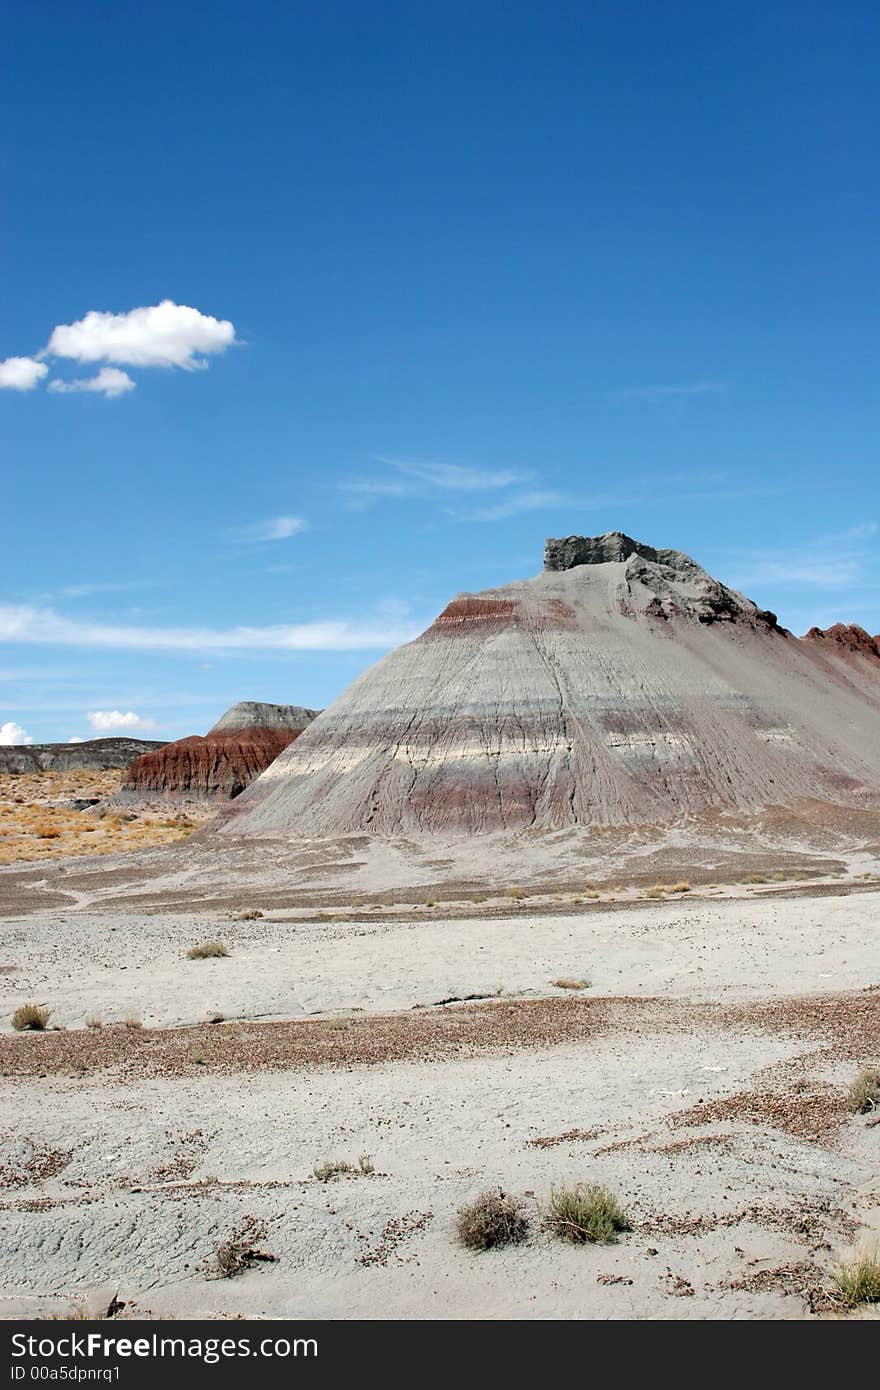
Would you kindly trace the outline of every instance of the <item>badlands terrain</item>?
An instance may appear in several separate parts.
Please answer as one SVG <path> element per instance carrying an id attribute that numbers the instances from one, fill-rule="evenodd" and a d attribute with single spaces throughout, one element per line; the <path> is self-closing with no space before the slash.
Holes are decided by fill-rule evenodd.
<path id="1" fill-rule="evenodd" d="M 792 636 L 769 613 L 715 581 L 687 557 L 611 535 L 549 542 L 543 575 L 453 602 L 421 638 L 387 657 L 313 720 L 248 788 L 178 842 L 89 857 L 74 852 L 0 867 L 0 1285 L 6 1317 L 81 1309 L 119 1316 L 385 1318 L 838 1318 L 873 1315 L 840 1297 L 834 1266 L 880 1238 L 880 1141 L 876 1110 L 854 1111 L 848 1093 L 858 1072 L 880 1066 L 880 657 L 860 637 Z M 545 1224 L 553 1189 L 597 1182 L 616 1194 L 629 1227 L 610 1245 L 567 1243 Z M 485 1190 L 516 1196 L 529 1222 L 521 1243 L 477 1252 L 456 1241 L 455 1213 Z M 46 1012 L 43 1031 L 14 1031 L 12 1014 L 27 1003 Z"/>

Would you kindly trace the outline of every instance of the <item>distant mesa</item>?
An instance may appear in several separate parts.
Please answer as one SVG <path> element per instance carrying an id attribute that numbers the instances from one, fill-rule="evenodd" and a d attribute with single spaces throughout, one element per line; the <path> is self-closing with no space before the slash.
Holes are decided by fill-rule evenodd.
<path id="1" fill-rule="evenodd" d="M 25 773 L 44 771 L 68 771 L 74 769 L 97 771 L 126 768 L 139 756 L 161 749 L 164 745 L 158 741 L 135 739 L 128 737 L 109 737 L 73 743 L 59 743 L 5 746 L 0 748 L 0 772 L 19 775 Z"/>
<path id="2" fill-rule="evenodd" d="M 465 835 L 501 831 L 533 834 L 574 827 L 658 824 L 696 813 L 751 810 L 817 800 L 851 805 L 880 804 L 880 704 L 874 660 L 829 661 L 815 640 L 801 641 L 779 626 L 775 615 L 714 578 L 690 557 L 612 532 L 596 537 L 573 536 L 547 541 L 543 571 L 535 577 L 455 598 L 419 638 L 397 649 L 359 677 L 223 814 L 220 833 L 241 836 L 375 834 Z"/>
<path id="3" fill-rule="evenodd" d="M 137 797 L 191 797 L 223 800 L 236 797 L 277 758 L 316 716 L 316 711 L 296 706 L 243 701 L 232 706 L 204 737 L 195 735 L 167 744 L 144 755 L 132 763 L 122 788 L 122 799 L 130 800 Z"/>
<path id="4" fill-rule="evenodd" d="M 868 657 L 880 663 L 880 635 L 872 637 L 867 631 L 858 625 L 839 623 L 824 630 L 814 626 L 806 634 L 804 640 L 825 645 L 825 649 L 836 650 L 841 654 L 850 653 Z"/>

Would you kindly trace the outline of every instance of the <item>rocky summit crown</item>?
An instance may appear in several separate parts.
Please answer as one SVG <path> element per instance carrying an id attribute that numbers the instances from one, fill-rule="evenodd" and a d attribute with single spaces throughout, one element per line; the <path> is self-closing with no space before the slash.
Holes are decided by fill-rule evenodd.
<path id="1" fill-rule="evenodd" d="M 564 571 L 578 566 L 625 562 L 634 555 L 650 562 L 667 566 L 679 571 L 700 569 L 695 562 L 682 552 L 670 549 L 658 549 L 636 540 L 619 531 L 612 531 L 596 537 L 574 536 L 546 539 L 544 553 L 544 571 Z"/>

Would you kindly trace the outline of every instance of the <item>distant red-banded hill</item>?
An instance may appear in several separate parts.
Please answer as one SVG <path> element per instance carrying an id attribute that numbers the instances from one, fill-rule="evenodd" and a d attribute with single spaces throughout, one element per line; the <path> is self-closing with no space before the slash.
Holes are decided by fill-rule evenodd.
<path id="1" fill-rule="evenodd" d="M 300 707 L 252 702 L 241 702 L 228 710 L 205 736 L 194 735 L 168 744 L 137 759 L 130 767 L 122 789 L 123 794 L 146 796 L 184 796 L 222 800 L 236 797 L 292 743 L 314 718 L 317 712 Z"/>

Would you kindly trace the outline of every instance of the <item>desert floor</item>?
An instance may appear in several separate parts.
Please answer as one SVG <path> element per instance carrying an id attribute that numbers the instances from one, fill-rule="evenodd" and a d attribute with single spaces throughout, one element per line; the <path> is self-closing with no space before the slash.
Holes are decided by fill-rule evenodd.
<path id="1" fill-rule="evenodd" d="M 0 864 L 22 863 L 119 852 L 175 842 L 187 836 L 204 814 L 203 808 L 191 805 L 182 808 L 153 805 L 119 808 L 101 803 L 118 793 L 123 775 L 119 770 L 96 771 L 74 769 L 63 771 L 36 772 L 17 775 L 0 772 Z"/>
<path id="2" fill-rule="evenodd" d="M 121 1315 L 361 1318 L 796 1318 L 845 1315 L 830 1295 L 830 1269 L 841 1254 L 880 1236 L 880 1126 L 847 1110 L 846 1089 L 861 1066 L 880 1063 L 880 845 L 841 833 L 751 842 L 735 827 L 671 830 L 662 844 L 602 838 L 561 858 L 556 879 L 534 847 L 504 843 L 478 873 L 472 846 L 320 845 L 223 846 L 199 836 L 161 849 L 0 869 L 0 1304 L 6 1316 L 124 1303 Z M 598 1181 L 616 1193 L 633 1227 L 611 1246 L 565 1244 L 541 1225 L 553 1186 Z M 452 1224 L 461 1203 L 493 1187 L 521 1196 L 531 1219 L 527 1241 L 478 1254 L 457 1245 Z M 218 1247 L 231 1238 L 262 1255 L 234 1278 L 215 1278 Z M 12 1032 L 12 1010 L 31 1001 L 51 1011 L 46 1032 Z M 355 1171 L 324 1182 L 314 1173 L 325 1161 L 346 1160 Z M 227 957 L 188 960 L 192 945 L 222 941 Z"/>

